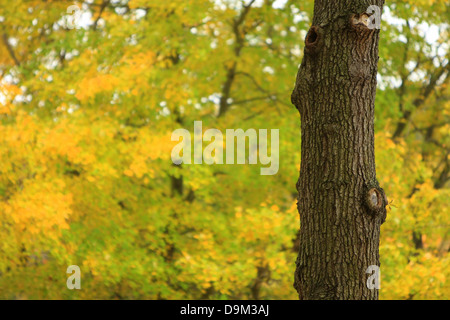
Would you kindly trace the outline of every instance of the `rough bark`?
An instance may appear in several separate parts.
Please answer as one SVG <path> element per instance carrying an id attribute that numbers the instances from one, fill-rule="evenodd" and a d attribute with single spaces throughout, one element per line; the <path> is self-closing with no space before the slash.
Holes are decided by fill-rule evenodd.
<path id="1" fill-rule="evenodd" d="M 300 216 L 300 247 L 296 265 L 294 286 L 297 290 L 300 299 L 378 299 L 378 290 L 368 288 L 366 284 L 369 275 L 365 272 L 370 265 L 380 266 L 379 253 L 380 225 L 385 221 L 387 199 L 376 178 L 374 150 L 374 109 L 378 55 L 379 30 L 371 27 L 366 10 L 373 3 L 381 8 L 385 1 L 337 0 L 332 1 L 316 0 L 312 26 L 305 39 L 304 57 L 298 72 L 296 84 L 291 99 L 301 114 L 301 161 L 300 176 L 297 183 L 298 197 L 298 209 Z"/>

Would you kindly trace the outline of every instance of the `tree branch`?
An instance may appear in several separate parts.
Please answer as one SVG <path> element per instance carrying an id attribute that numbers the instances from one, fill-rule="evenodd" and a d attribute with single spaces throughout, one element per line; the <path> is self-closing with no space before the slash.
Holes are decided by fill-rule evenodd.
<path id="1" fill-rule="evenodd" d="M 238 17 L 233 19 L 232 28 L 235 36 L 236 44 L 234 50 L 236 59 L 240 56 L 241 51 L 244 46 L 244 42 L 246 31 L 240 28 L 244 22 L 244 21 L 250 10 L 252 5 L 256 0 L 251 0 L 248 5 L 243 5 L 243 9 Z M 230 106 L 228 100 L 230 97 L 231 88 L 236 75 L 237 63 L 235 60 L 227 70 L 227 76 L 224 84 L 222 88 L 222 92 L 219 105 L 219 111 L 218 118 L 224 115 Z"/>
<path id="2" fill-rule="evenodd" d="M 100 7 L 100 10 L 98 15 L 93 25 L 93 30 L 95 31 L 97 29 L 98 23 L 100 19 L 103 12 L 110 2 L 110 0 L 104 0 Z"/>
<path id="3" fill-rule="evenodd" d="M 444 84 L 449 80 L 450 70 L 450 61 L 446 65 L 438 69 L 436 73 L 432 74 L 428 83 L 425 87 L 423 87 L 420 95 L 413 102 L 413 106 L 417 109 L 421 107 L 424 103 L 428 97 L 433 91 L 437 85 L 439 80 L 445 72 L 447 72 L 446 79 L 445 77 Z M 395 131 L 392 137 L 394 140 L 401 136 L 406 126 L 412 115 L 412 111 L 408 110 L 404 112 L 402 119 L 398 123 Z"/>
<path id="4" fill-rule="evenodd" d="M 8 51 L 16 66 L 20 66 L 20 62 L 17 58 L 11 45 L 8 40 L 9 37 L 8 36 L 6 33 L 3 33 L 3 41 Z"/>

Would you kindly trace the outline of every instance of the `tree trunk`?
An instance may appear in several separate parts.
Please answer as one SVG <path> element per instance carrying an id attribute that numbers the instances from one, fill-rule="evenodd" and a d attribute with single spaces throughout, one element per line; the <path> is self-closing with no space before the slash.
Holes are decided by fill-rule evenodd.
<path id="1" fill-rule="evenodd" d="M 378 299 L 378 289 L 368 289 L 367 282 L 369 275 L 366 271 L 370 265 L 380 266 L 379 253 L 380 225 L 385 221 L 387 199 L 376 178 L 374 150 L 374 105 L 376 88 L 379 30 L 372 24 L 377 20 L 365 13 L 370 5 L 375 4 L 382 10 L 383 1 L 339 0 L 315 0 L 313 24 L 305 39 L 304 57 L 298 72 L 296 84 L 292 96 L 292 102 L 300 112 L 302 141 L 300 177 L 297 183 L 298 197 L 298 209 L 301 221 L 299 254 L 297 259 L 294 285 L 301 299 Z"/>

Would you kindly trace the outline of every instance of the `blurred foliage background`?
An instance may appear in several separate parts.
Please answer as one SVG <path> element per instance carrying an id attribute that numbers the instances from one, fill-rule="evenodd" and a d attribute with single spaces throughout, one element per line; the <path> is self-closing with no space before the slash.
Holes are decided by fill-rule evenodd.
<path id="1" fill-rule="evenodd" d="M 297 299 L 292 280 L 297 252 L 296 236 L 299 227 L 295 185 L 299 172 L 301 138 L 299 114 L 289 100 L 313 13 L 313 0 L 168 0 L 92 0 L 88 1 L 40 0 L 0 1 L 0 299 Z M 449 135 L 449 2 L 442 0 L 387 1 L 383 14 L 376 107 L 376 157 L 378 178 L 390 201 L 388 217 L 381 230 L 381 299 L 446 299 L 450 298 Z M 192 132 L 194 119 L 203 121 L 203 129 L 250 128 L 280 128 L 280 169 L 276 176 L 260 176 L 260 165 L 173 165 L 170 156 L 174 143 L 169 140 L 174 129 L 185 128 Z M 67 266 L 80 265 L 82 290 L 67 290 Z M 80 10 L 67 12 L 70 5 L 76 5 Z M 71 29 L 75 14 L 79 19 Z"/>

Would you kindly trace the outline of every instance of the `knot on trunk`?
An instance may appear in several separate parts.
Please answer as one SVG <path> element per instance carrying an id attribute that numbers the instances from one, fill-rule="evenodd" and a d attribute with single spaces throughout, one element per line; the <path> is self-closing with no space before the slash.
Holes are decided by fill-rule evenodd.
<path id="1" fill-rule="evenodd" d="M 360 27 L 364 29 L 365 28 L 369 29 L 369 16 L 367 13 L 364 13 L 360 14 L 354 14 L 350 16 L 350 23 L 353 28 L 357 28 Z"/>
<path id="2" fill-rule="evenodd" d="M 319 26 L 312 26 L 308 32 L 305 39 L 305 53 L 312 55 L 313 54 L 317 53 L 322 46 L 323 43 L 322 30 Z"/>
<path id="3" fill-rule="evenodd" d="M 367 185 L 363 194 L 363 202 L 365 206 L 368 210 L 370 214 L 371 214 L 375 217 L 381 217 L 381 224 L 385 222 L 386 216 L 386 207 L 388 204 L 388 200 L 386 195 L 383 189 L 378 186 L 378 184 Z"/>

